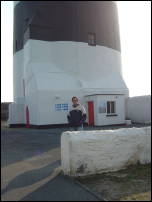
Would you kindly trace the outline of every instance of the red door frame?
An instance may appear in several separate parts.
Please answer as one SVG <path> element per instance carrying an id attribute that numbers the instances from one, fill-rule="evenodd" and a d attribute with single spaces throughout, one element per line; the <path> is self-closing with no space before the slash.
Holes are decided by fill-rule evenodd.
<path id="1" fill-rule="evenodd" d="M 94 105 L 93 101 L 89 101 L 88 104 L 88 124 L 90 125 L 94 125 Z"/>
<path id="2" fill-rule="evenodd" d="M 29 114 L 29 110 L 27 105 L 26 108 L 26 128 L 29 128 L 30 126 Z"/>

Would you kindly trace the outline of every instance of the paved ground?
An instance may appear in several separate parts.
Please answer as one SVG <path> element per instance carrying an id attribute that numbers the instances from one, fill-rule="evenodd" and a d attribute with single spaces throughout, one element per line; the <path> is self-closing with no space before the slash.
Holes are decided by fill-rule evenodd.
<path id="1" fill-rule="evenodd" d="M 9 128 L 5 127 L 5 123 L 3 121 L 1 131 L 1 146 L 2 144 L 1 153 L 1 201 L 25 201 L 23 200 L 31 201 L 74 201 L 95 201 L 100 200 L 94 195 L 85 189 L 78 184 L 74 180 L 63 175 L 58 168 L 60 168 L 60 138 L 63 131 L 69 130 L 68 128 L 48 129 L 38 129 L 14 128 Z M 109 129 L 110 127 L 86 127 L 85 130 L 101 129 Z M 117 129 L 123 126 L 114 126 L 110 128 L 111 129 Z M 141 127 L 141 124 L 138 126 Z"/>
<path id="2" fill-rule="evenodd" d="M 73 180 L 63 175 L 62 172 L 60 174 L 60 137 L 62 132 L 68 130 L 67 128 L 61 129 L 49 129 L 45 130 L 31 129 L 22 128 L 14 129 L 6 128 L 3 126 L 1 130 L 1 143 L 2 147 L 1 151 L 1 200 L 4 201 L 66 201 L 98 201 L 97 197 L 82 187 Z M 54 175 L 57 175 L 54 179 Z M 59 169 L 55 169 L 59 167 Z"/>

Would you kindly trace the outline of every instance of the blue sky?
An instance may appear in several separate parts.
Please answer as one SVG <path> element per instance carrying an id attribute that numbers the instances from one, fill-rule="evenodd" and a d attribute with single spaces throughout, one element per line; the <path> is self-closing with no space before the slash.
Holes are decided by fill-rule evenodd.
<path id="1" fill-rule="evenodd" d="M 130 94 L 131 98 L 133 96 L 147 95 L 151 94 L 151 1 L 118 1 L 118 10 L 120 30 L 121 41 L 122 55 L 122 67 L 123 77 L 129 89 Z M 13 101 L 13 1 L 1 1 L 1 102 L 6 102 Z"/>

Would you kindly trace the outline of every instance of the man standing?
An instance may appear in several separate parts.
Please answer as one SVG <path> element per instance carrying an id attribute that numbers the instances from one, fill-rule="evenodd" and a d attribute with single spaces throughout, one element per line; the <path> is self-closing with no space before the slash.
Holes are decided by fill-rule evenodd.
<path id="1" fill-rule="evenodd" d="M 86 111 L 84 107 L 78 102 L 78 98 L 76 97 L 72 97 L 72 107 L 69 111 L 67 116 L 69 124 L 73 129 L 77 131 L 78 130 L 83 130 L 83 123 L 85 122 L 86 118 Z"/>

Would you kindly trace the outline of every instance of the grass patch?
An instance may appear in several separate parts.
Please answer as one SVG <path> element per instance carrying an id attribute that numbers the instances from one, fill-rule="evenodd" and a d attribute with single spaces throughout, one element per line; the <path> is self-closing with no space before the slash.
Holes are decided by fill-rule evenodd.
<path id="1" fill-rule="evenodd" d="M 136 196 L 140 196 L 141 193 L 148 193 L 151 189 L 151 164 L 144 164 L 146 165 L 136 164 L 138 165 L 134 165 L 130 166 L 123 170 L 115 172 L 111 172 L 100 174 L 82 177 L 78 177 L 77 179 L 80 183 L 84 184 L 89 188 L 95 191 L 101 195 L 101 197 L 103 196 L 108 200 L 115 200 L 119 201 L 123 199 L 123 197 L 131 196 L 134 198 L 135 194 Z"/>
<path id="2" fill-rule="evenodd" d="M 120 201 L 151 201 L 151 192 L 150 191 L 148 192 L 136 194 L 134 194 L 124 197 L 120 198 Z"/>

